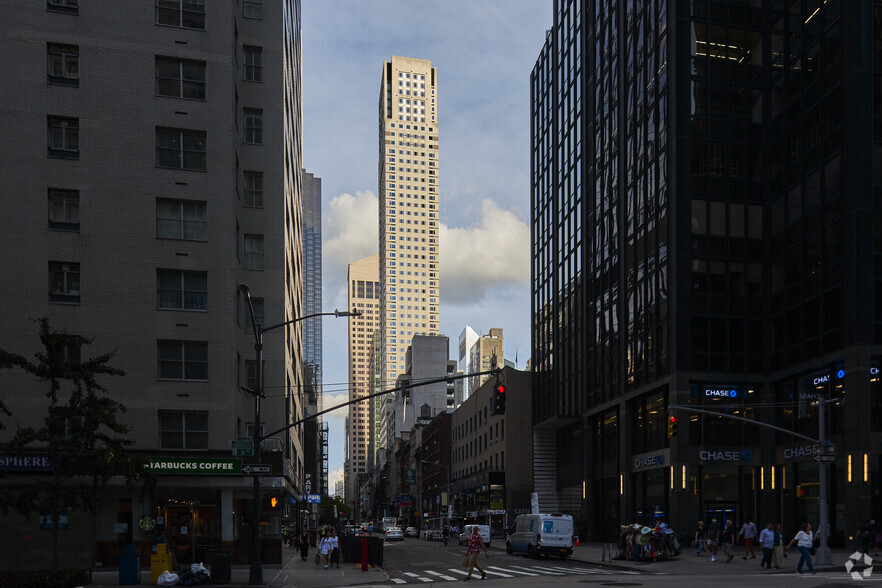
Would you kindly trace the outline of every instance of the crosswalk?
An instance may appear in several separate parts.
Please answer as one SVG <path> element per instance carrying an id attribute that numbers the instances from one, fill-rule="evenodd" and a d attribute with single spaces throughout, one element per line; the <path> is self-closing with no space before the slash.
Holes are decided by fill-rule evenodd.
<path id="1" fill-rule="evenodd" d="M 618 571 L 592 567 L 562 566 L 552 564 L 527 566 L 517 565 L 500 566 L 490 565 L 483 566 L 489 578 L 501 578 L 555 576 L 582 575 L 631 574 L 636 574 L 640 572 L 630 571 Z M 439 570 L 433 569 L 427 569 L 420 572 L 401 572 L 401 577 L 393 577 L 389 580 L 396 584 L 404 584 L 420 582 L 427 583 L 442 581 L 462 581 L 468 574 L 467 570 L 460 568 L 448 568 Z M 474 577 L 480 577 L 479 571 L 475 570 Z"/>

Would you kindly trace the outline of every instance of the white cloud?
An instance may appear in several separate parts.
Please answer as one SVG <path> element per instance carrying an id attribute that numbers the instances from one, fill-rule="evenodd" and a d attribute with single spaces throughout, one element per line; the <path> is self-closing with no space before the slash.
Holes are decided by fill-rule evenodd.
<path id="1" fill-rule="evenodd" d="M 335 470 L 329 472 L 329 483 L 328 488 L 329 490 L 329 494 L 333 496 L 335 493 L 335 488 L 338 481 L 343 479 L 344 470 L 342 467 Z"/>
<path id="2" fill-rule="evenodd" d="M 345 282 L 349 263 L 376 254 L 378 250 L 379 220 L 378 201 L 376 196 L 371 190 L 358 190 L 354 196 L 349 193 L 343 193 L 332 199 L 323 215 L 323 283 L 324 301 L 327 307 L 346 308 L 346 297 Z"/>
<path id="3" fill-rule="evenodd" d="M 524 284 L 528 283 L 530 276 L 530 227 L 512 211 L 501 209 L 497 203 L 489 198 L 482 201 L 480 221 L 474 225 L 463 228 L 440 227 L 440 271 L 442 312 L 445 304 L 475 304 L 483 300 L 489 289 Z"/>

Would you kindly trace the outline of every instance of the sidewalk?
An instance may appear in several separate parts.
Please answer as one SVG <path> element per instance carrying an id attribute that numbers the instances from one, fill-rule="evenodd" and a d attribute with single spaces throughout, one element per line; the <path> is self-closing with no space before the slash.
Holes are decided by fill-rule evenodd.
<path id="1" fill-rule="evenodd" d="M 316 566 L 313 559 L 316 552 L 313 547 L 306 562 L 302 561 L 299 556 L 299 551 L 292 549 L 285 549 L 283 553 L 284 564 L 263 564 L 263 584 L 268 587 L 288 585 L 308 586 L 318 588 L 329 586 L 341 586 L 372 583 L 384 583 L 387 579 L 387 574 L 380 568 L 369 566 L 367 571 L 363 572 L 359 564 L 341 563 L 339 569 L 335 568 L 325 569 L 321 566 Z M 114 568 L 93 570 L 92 582 L 86 586 L 119 587 L 119 571 Z M 249 587 L 250 565 L 232 565 L 231 570 L 231 583 L 220 585 L 232 588 Z M 140 585 L 150 586 L 151 574 L 149 570 L 141 570 Z M 205 562 L 206 567 L 210 570 L 209 562 Z M 219 584 L 209 584 L 214 587 Z"/>
<path id="2" fill-rule="evenodd" d="M 735 558 L 727 564 L 725 556 L 719 555 L 716 562 L 710 562 L 710 553 L 704 553 L 702 557 L 696 556 L 695 548 L 684 547 L 680 555 L 663 561 L 651 562 L 616 560 L 608 561 L 608 557 L 615 557 L 617 550 L 616 544 L 609 544 L 610 556 L 604 554 L 604 544 L 592 542 L 574 546 L 572 560 L 594 564 L 611 569 L 686 575 L 700 575 L 713 574 L 728 575 L 734 573 L 744 572 L 774 575 L 781 574 L 793 574 L 800 557 L 799 553 L 794 547 L 785 551 L 786 557 L 782 569 L 761 570 L 762 548 L 753 547 L 757 555 L 756 559 L 743 560 L 744 547 L 735 547 Z M 817 571 L 845 571 L 845 564 L 854 550 L 831 549 L 832 565 L 822 566 L 814 564 Z"/>

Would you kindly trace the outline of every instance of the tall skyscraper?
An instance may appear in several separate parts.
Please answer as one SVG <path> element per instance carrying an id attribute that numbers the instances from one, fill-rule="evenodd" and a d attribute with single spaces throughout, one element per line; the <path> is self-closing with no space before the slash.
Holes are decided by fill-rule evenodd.
<path id="1" fill-rule="evenodd" d="M 98 519 L 117 521 L 120 525 L 86 525 L 83 541 L 96 541 L 96 561 L 115 566 L 119 542 L 136 543 L 141 517 L 164 517 L 174 541 L 193 546 L 179 562 L 206 561 L 212 549 L 234 549 L 233 561 L 239 561 L 237 538 L 243 514 L 250 517 L 251 489 L 232 473 L 244 460 L 231 455 L 231 441 L 252 436 L 255 398 L 239 388 L 256 386 L 253 326 L 239 284 L 249 285 L 258 321 L 270 326 L 302 316 L 300 2 L 132 2 L 50 0 L 7 4 L 0 26 L 0 46 L 9 59 L 2 85 L 4 101 L 0 132 L 11 147 L 0 150 L 0 176 L 10 197 L 0 198 L 0 250 L 7 252 L 0 301 L 5 318 L 0 347 L 30 357 L 41 348 L 33 317 L 46 316 L 54 328 L 94 339 L 80 351 L 83 359 L 116 350 L 110 363 L 127 375 L 104 381 L 114 399 L 124 404 L 134 452 L 151 457 L 157 485 L 150 491 L 115 483 L 101 490 Z M 303 494 L 304 451 L 301 428 L 283 429 L 302 417 L 300 327 L 295 325 L 265 333 L 263 351 L 264 387 L 262 430 L 278 431 L 251 460 L 274 465 L 263 489 L 283 498 Z M 16 393 L 1 398 L 13 414 L 4 420 L 3 439 L 20 426 L 37 424 L 45 413 L 45 385 L 18 371 L 3 370 L 4 387 Z M 269 558 L 280 550 L 279 510 L 259 513 Z M 6 562 L 42 567 L 47 549 L 37 543 L 6 554 Z M 181 533 L 199 528 L 199 542 Z M 31 471 L 3 475 L 27 478 Z"/>
<path id="2" fill-rule="evenodd" d="M 379 255 L 374 255 L 348 264 L 348 308 L 361 311 L 362 316 L 349 318 L 349 364 L 350 382 L 349 399 L 354 400 L 371 394 L 370 363 L 375 331 L 379 329 L 380 313 Z M 368 457 L 371 440 L 372 404 L 369 400 L 349 405 L 346 435 L 346 461 L 344 469 L 346 496 L 351 499 L 356 496 L 360 480 L 369 475 Z"/>
<path id="3" fill-rule="evenodd" d="M 880 312 L 882 231 L 882 112 L 879 107 L 882 1 L 751 2 L 657 2 L 555 0 L 554 25 L 532 73 L 533 347 L 534 482 L 542 510 L 572 511 L 594 538 L 617 538 L 620 521 L 650 522 L 662 515 L 675 529 L 694 524 L 695 515 L 784 521 L 784 528 L 819 519 L 818 486 L 827 467 L 814 462 L 811 441 L 723 417 L 730 413 L 814 438 L 830 437 L 838 448 L 830 473 L 829 518 L 831 529 L 855 529 L 865 519 L 882 517 L 882 498 L 869 487 L 882 471 L 882 453 L 866 441 L 882 433 L 882 316 Z M 825 401 L 826 430 L 819 427 L 818 399 Z M 680 417 L 676 432 L 665 433 L 671 415 Z M 691 412 L 691 408 L 719 412 L 720 416 Z"/>
<path id="4" fill-rule="evenodd" d="M 437 70 L 426 60 L 394 56 L 383 65 L 379 101 L 379 267 L 381 287 L 381 305 L 380 322 L 382 353 L 385 358 L 382 381 L 388 389 L 405 368 L 405 353 L 415 334 L 439 334 L 439 178 L 437 106 Z"/>
<path id="5" fill-rule="evenodd" d="M 480 336 L 470 326 L 466 325 L 460 335 L 458 341 L 458 355 L 457 370 L 463 373 L 469 373 L 470 369 L 470 355 L 472 347 Z M 465 378 L 457 381 L 462 391 L 461 397 L 458 400 L 457 405 L 470 396 L 472 389 L 471 378 Z"/>
<path id="6" fill-rule="evenodd" d="M 322 313 L 322 278 L 321 179 L 304 170 L 302 174 L 302 212 L 303 302 L 303 315 Z M 303 364 L 303 396 L 306 412 L 314 414 L 322 410 L 322 316 L 302 320 Z M 328 493 L 327 445 L 324 441 L 325 430 L 323 420 L 321 416 L 304 423 L 304 451 L 305 487 L 307 493 Z"/>
<path id="7" fill-rule="evenodd" d="M 469 372 L 474 373 L 488 371 L 494 366 L 494 357 L 496 367 L 502 368 L 504 364 L 504 345 L 503 328 L 490 328 L 490 334 L 479 336 L 469 351 Z M 490 376 L 483 375 L 468 378 L 472 390 L 478 389 Z"/>

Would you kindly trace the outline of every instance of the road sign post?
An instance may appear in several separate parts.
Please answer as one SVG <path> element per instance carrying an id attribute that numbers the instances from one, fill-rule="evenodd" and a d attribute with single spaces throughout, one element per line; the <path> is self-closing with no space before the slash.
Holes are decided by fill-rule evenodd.
<path id="1" fill-rule="evenodd" d="M 235 456 L 253 456 L 253 440 L 231 440 L 232 454 Z"/>
<path id="2" fill-rule="evenodd" d="M 835 462 L 836 456 L 833 454 L 820 454 L 814 456 L 814 461 L 821 463 L 826 463 Z"/>
<path id="3" fill-rule="evenodd" d="M 258 474 L 272 474 L 272 466 L 267 464 L 249 464 L 242 466 L 242 473 L 251 475 Z"/>

